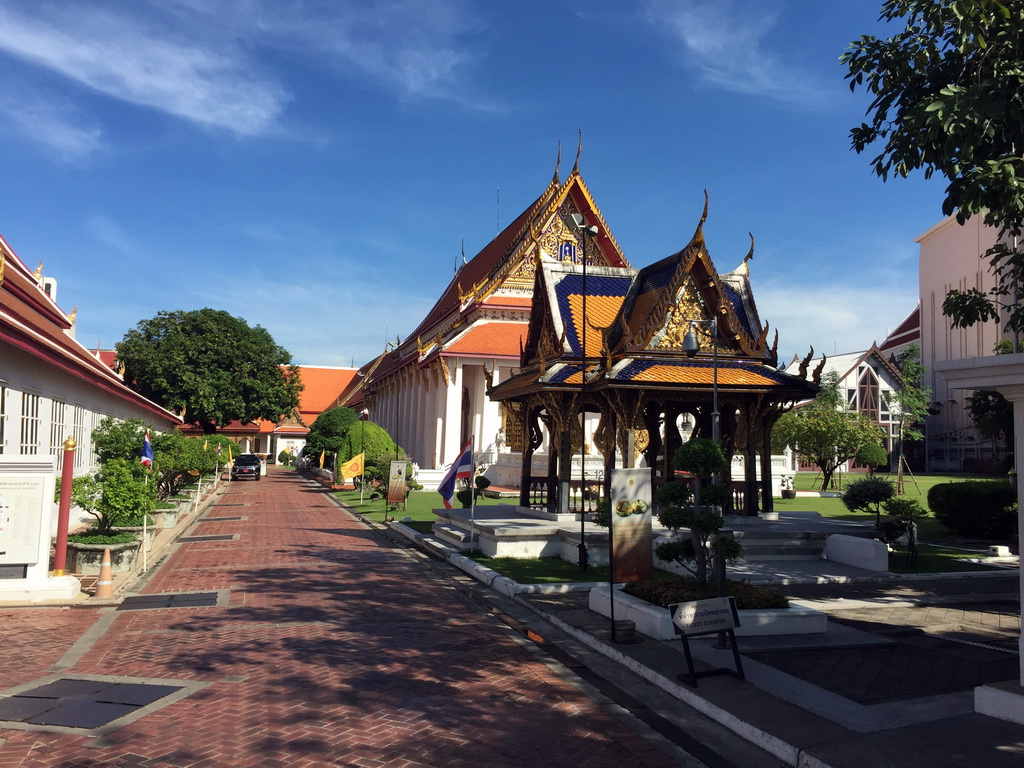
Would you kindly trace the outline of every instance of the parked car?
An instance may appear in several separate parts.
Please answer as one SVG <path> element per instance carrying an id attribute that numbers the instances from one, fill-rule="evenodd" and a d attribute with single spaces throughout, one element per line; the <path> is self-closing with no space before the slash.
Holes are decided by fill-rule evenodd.
<path id="1" fill-rule="evenodd" d="M 251 477 L 256 480 L 259 480 L 261 476 L 261 461 L 258 455 L 252 454 L 243 454 L 235 458 L 231 468 L 230 476 L 232 480 L 237 480 L 244 477 Z"/>

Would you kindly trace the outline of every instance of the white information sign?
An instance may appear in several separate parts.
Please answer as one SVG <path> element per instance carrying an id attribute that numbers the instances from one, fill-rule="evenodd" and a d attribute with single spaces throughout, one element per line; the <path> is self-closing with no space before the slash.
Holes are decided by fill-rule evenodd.
<path id="1" fill-rule="evenodd" d="M 673 622 L 682 635 L 696 635 L 724 631 L 740 626 L 739 618 L 733 597 L 722 597 L 705 600 L 681 603 L 676 606 L 672 616 Z"/>
<path id="2" fill-rule="evenodd" d="M 26 473 L 22 475 L 0 475 L 0 565 L 33 565 L 39 561 L 41 526 L 46 511 L 46 477 Z"/>

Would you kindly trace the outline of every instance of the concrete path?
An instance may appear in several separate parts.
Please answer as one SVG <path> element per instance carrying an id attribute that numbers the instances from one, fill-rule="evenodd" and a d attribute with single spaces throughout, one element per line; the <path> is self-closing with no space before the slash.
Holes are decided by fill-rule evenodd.
<path id="1" fill-rule="evenodd" d="M 779 761 L 723 735 L 706 719 L 692 725 L 699 737 L 687 736 L 685 719 L 673 720 L 677 738 L 660 737 L 637 713 L 611 701 L 626 689 L 608 681 L 621 669 L 585 682 L 510 625 L 487 613 L 439 565 L 367 528 L 296 472 L 274 469 L 260 482 L 232 483 L 155 570 L 128 591 L 149 598 L 135 610 L 87 603 L 67 608 L 0 608 L 3 642 L 0 657 L 0 712 L 31 700 L 40 683 L 175 687 L 176 695 L 133 709 L 131 716 L 89 728 L 0 721 L 0 766 L 48 767 L 95 766 L 592 766 L 771 766 Z M 100 715 L 106 705 L 91 697 L 69 693 L 59 700 L 71 717 Z M 730 759 L 705 745 L 719 743 L 736 751 Z M 534 619 L 534 627 L 553 638 L 555 631 Z M 701 759 L 678 747 L 688 740 Z M 173 602 L 152 596 L 178 594 L 179 607 Z M 620 682 L 627 687 L 638 683 L 631 675 Z M 574 657 L 560 652 L 571 667 Z"/>

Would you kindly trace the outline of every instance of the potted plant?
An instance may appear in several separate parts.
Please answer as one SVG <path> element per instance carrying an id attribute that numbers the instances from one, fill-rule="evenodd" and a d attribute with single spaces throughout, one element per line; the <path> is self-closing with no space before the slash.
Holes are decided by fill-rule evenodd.
<path id="1" fill-rule="evenodd" d="M 793 475 L 783 475 L 781 479 L 781 497 L 784 499 L 796 499 L 796 491 L 793 487 Z"/>
<path id="2" fill-rule="evenodd" d="M 104 549 L 110 549 L 112 573 L 131 571 L 142 542 L 131 532 L 114 530 L 106 507 L 103 503 L 103 488 L 96 474 L 74 478 L 72 487 L 71 500 L 74 505 L 96 518 L 96 522 L 86 531 L 70 535 L 67 544 L 67 567 L 70 572 L 82 574 L 99 574 Z M 55 500 L 59 499 L 60 489 L 60 478 L 58 478 Z"/>

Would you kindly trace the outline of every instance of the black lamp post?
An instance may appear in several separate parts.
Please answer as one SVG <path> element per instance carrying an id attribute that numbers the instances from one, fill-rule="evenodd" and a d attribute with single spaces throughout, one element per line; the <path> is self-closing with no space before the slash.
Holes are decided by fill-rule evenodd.
<path id="1" fill-rule="evenodd" d="M 580 385 L 581 397 L 581 468 L 580 521 L 579 566 L 581 571 L 588 571 L 589 557 L 585 541 L 585 519 L 584 515 L 586 442 L 585 437 L 585 425 L 586 411 L 584 394 L 587 381 L 587 354 L 586 343 L 587 321 L 587 252 L 586 243 L 588 237 L 596 237 L 599 228 L 595 225 L 587 225 L 585 218 L 581 213 L 572 213 L 571 217 L 576 228 L 580 232 L 582 244 L 582 272 L 581 345 L 581 381 Z"/>
<path id="2" fill-rule="evenodd" d="M 712 418 L 712 437 L 714 441 L 718 442 L 720 438 L 720 418 L 718 404 L 718 363 L 717 340 L 717 316 L 707 319 L 690 320 L 690 329 L 685 336 L 683 342 L 683 352 L 690 358 L 694 357 L 700 350 L 700 345 L 692 327 L 697 323 L 709 325 L 712 342 L 713 356 L 713 387 Z"/>
<path id="3" fill-rule="evenodd" d="M 362 463 L 362 470 L 360 484 L 360 506 L 362 506 L 365 483 L 365 466 L 366 462 L 365 451 L 365 423 L 368 418 L 368 412 L 364 407 L 360 412 L 358 417 L 361 424 L 361 453 L 363 458 Z"/>

